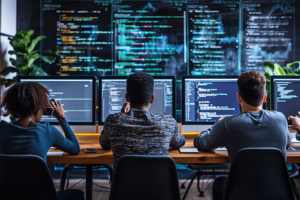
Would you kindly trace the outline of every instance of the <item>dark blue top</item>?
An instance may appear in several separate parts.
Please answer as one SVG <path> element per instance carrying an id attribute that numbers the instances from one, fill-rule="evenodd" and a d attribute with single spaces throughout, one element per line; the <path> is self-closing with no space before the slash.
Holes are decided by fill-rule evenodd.
<path id="1" fill-rule="evenodd" d="M 38 123 L 34 126 L 25 128 L 3 121 L 1 121 L 0 126 L 0 154 L 31 154 L 39 156 L 46 162 L 47 157 L 47 153 L 51 146 L 55 147 L 72 155 L 76 155 L 80 152 L 80 148 L 77 139 L 74 134 L 67 121 L 60 123 L 66 137 L 57 129 L 53 126 L 52 126 L 47 122 L 42 123 Z"/>

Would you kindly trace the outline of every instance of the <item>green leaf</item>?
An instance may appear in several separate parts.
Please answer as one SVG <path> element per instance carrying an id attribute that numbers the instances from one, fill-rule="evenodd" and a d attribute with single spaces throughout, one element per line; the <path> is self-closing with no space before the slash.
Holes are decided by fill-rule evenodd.
<path id="1" fill-rule="evenodd" d="M 35 65 L 33 65 L 29 73 L 29 75 L 34 76 L 48 76 L 48 75 L 44 70 L 39 67 Z"/>
<path id="2" fill-rule="evenodd" d="M 27 53 L 28 47 L 30 44 L 30 39 L 34 32 L 33 30 L 29 30 L 28 32 L 24 31 L 21 31 L 16 34 L 11 40 L 10 38 L 10 43 L 14 48 L 14 50 L 18 51 L 22 51 Z"/>
<path id="3" fill-rule="evenodd" d="M 12 78 L 14 79 L 6 79 L 7 81 L 5 85 L 7 87 L 8 87 L 14 83 L 16 82 L 17 78 L 17 77 Z"/>
<path id="4" fill-rule="evenodd" d="M 7 81 L 6 79 L 0 79 L 0 85 L 4 85 Z"/>
<path id="5" fill-rule="evenodd" d="M 286 75 L 286 74 L 282 67 L 278 64 L 274 64 L 274 75 Z"/>
<path id="6" fill-rule="evenodd" d="M 300 68 L 298 68 L 294 70 L 294 73 L 298 75 L 300 74 Z"/>
<path id="7" fill-rule="evenodd" d="M 39 36 L 32 40 L 32 41 L 29 47 L 28 48 L 28 53 L 32 52 L 37 44 L 37 43 L 46 38 L 46 36 L 42 35 L 40 36 Z"/>
<path id="8" fill-rule="evenodd" d="M 33 56 L 28 57 L 28 66 L 31 67 L 35 61 L 41 57 L 41 55 L 37 53 L 35 54 L 31 55 Z"/>
<path id="9" fill-rule="evenodd" d="M 274 73 L 274 71 L 275 67 L 273 63 L 266 61 L 265 60 L 264 65 L 265 73 L 270 75 L 271 77 Z"/>
<path id="10" fill-rule="evenodd" d="M 5 67 L 1 72 L 0 74 L 2 75 L 6 75 L 12 72 L 18 72 L 17 68 L 11 67 Z"/>
<path id="11" fill-rule="evenodd" d="M 10 58 L 11 63 L 15 66 L 16 66 L 19 72 L 25 75 L 28 75 L 29 69 L 29 67 L 27 63 L 18 61 L 12 58 Z"/>
<path id="12" fill-rule="evenodd" d="M 288 68 L 292 66 L 292 65 L 297 63 L 300 64 L 300 61 L 296 61 L 292 63 L 288 63 L 287 66 Z"/>
<path id="13" fill-rule="evenodd" d="M 55 60 L 56 59 L 51 56 L 41 56 L 42 61 L 46 62 L 46 63 L 50 64 L 54 63 Z"/>
<path id="14" fill-rule="evenodd" d="M 28 54 L 23 52 L 17 51 L 9 51 L 8 53 L 11 55 L 16 55 L 21 57 L 25 60 L 27 60 L 27 58 Z"/>

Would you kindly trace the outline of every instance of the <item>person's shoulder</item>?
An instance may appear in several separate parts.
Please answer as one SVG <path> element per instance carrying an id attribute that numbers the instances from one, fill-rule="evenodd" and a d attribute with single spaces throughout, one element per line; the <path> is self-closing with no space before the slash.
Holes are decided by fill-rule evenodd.
<path id="1" fill-rule="evenodd" d="M 285 118 L 284 114 L 282 112 L 271 110 L 272 111 L 266 110 L 262 110 L 267 114 L 272 116 L 276 116 Z"/>
<path id="2" fill-rule="evenodd" d="M 171 115 L 166 115 L 158 113 L 155 113 L 151 112 L 153 118 L 158 119 L 164 120 L 168 120 L 171 121 L 169 120 L 176 121 Z"/>
<path id="3" fill-rule="evenodd" d="M 286 120 L 286 118 L 284 114 L 278 111 L 275 111 L 271 110 L 273 111 L 264 110 L 264 112 L 268 115 L 273 118 L 278 119 Z"/>
<path id="4" fill-rule="evenodd" d="M 113 113 L 115 114 L 111 114 L 106 118 L 105 123 L 108 123 L 120 121 L 121 117 L 121 115 L 125 115 L 124 114 L 118 113 Z"/>

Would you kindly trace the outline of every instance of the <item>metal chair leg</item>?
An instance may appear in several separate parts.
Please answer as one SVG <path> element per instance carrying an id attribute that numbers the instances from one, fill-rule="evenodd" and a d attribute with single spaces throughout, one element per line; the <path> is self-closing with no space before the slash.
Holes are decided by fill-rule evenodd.
<path id="1" fill-rule="evenodd" d="M 186 200 L 185 199 L 190 189 L 192 184 L 193 184 L 194 180 L 198 175 L 199 174 L 201 174 L 201 172 L 197 172 L 191 179 L 191 180 L 185 193 L 182 199 L 182 200 Z"/>
<path id="2" fill-rule="evenodd" d="M 291 177 L 290 181 L 291 179 L 291 182 L 295 195 L 297 199 L 298 200 L 300 200 L 300 196 L 297 188 L 295 183 L 293 179 Z"/>
<path id="3" fill-rule="evenodd" d="M 68 172 L 70 167 L 72 166 L 68 165 L 65 165 L 61 175 L 61 178 L 59 187 L 59 191 L 60 191 L 64 190 L 65 186 L 66 179 L 67 173 Z"/>
<path id="4" fill-rule="evenodd" d="M 102 166 L 105 167 L 107 169 L 108 169 L 110 177 L 109 182 L 110 188 L 112 186 L 113 174 L 113 168 L 112 170 L 111 166 L 107 165 Z"/>
<path id="5" fill-rule="evenodd" d="M 69 167 L 69 170 L 67 172 L 67 181 L 66 190 L 68 190 L 69 186 L 70 175 L 70 171 L 71 171 Z"/>

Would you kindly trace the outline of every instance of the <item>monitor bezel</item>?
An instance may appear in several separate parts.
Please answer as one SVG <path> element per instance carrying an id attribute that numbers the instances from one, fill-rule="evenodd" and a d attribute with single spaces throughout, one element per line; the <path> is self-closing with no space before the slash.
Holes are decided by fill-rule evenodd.
<path id="1" fill-rule="evenodd" d="M 128 76 L 99 76 L 99 93 L 98 95 L 100 99 L 99 100 L 99 107 L 98 112 L 99 120 L 98 124 L 100 125 L 104 125 L 104 120 L 102 120 L 102 84 L 102 80 L 105 79 L 124 79 L 126 80 Z M 176 94 L 175 96 L 176 91 L 175 86 L 176 88 L 176 77 L 174 76 L 151 76 L 155 79 L 172 79 L 172 96 L 173 100 L 172 109 L 172 117 L 175 118 L 176 112 Z"/>
<path id="2" fill-rule="evenodd" d="M 185 89 L 184 91 L 185 85 L 185 79 L 204 79 L 237 79 L 238 81 L 238 76 L 201 76 L 189 75 L 185 75 L 187 76 L 182 76 L 181 83 L 182 81 L 182 97 L 181 101 L 182 107 L 181 106 L 182 112 L 182 125 L 212 125 L 216 123 L 214 122 L 194 122 L 186 121 L 185 118 L 185 101 L 184 103 L 185 95 Z"/>
<path id="3" fill-rule="evenodd" d="M 96 125 L 96 101 L 97 103 L 96 98 L 97 98 L 96 93 L 96 84 L 97 77 L 95 76 L 57 76 L 53 75 L 55 76 L 18 76 L 17 78 L 17 82 L 20 82 L 21 79 L 60 79 L 92 79 L 93 83 L 92 85 L 93 85 L 92 104 L 93 105 L 92 112 L 92 122 L 68 122 L 70 126 L 71 125 Z M 59 122 L 49 122 L 50 125 L 59 125 Z M 66 120 L 68 120 L 67 117 Z"/>
<path id="4" fill-rule="evenodd" d="M 275 101 L 275 92 L 271 92 L 275 89 L 275 84 L 274 79 L 284 79 L 291 80 L 296 79 L 300 80 L 300 77 L 296 76 L 287 76 L 277 75 L 273 75 L 272 77 L 271 75 L 270 82 L 270 109 L 273 110 L 278 111 L 276 110 L 275 109 L 274 103 Z M 291 125 L 292 125 L 292 121 L 291 120 L 287 120 L 288 124 Z M 279 110 L 278 112 L 280 112 Z"/>

